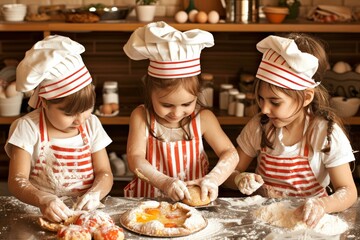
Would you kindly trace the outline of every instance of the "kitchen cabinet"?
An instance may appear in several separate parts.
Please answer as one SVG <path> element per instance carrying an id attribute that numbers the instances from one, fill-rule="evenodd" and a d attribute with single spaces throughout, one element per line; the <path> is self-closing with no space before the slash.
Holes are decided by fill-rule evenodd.
<path id="1" fill-rule="evenodd" d="M 100 89 L 102 81 L 115 79 L 126 84 L 131 84 L 132 88 L 126 88 L 120 92 L 120 114 L 115 117 L 99 117 L 106 130 L 111 134 L 116 133 L 113 137 L 114 141 L 109 151 L 115 151 L 121 154 L 125 152 L 129 117 L 132 107 L 123 108 L 128 102 L 135 106 L 133 98 L 138 99 L 142 96 L 131 91 L 140 85 L 140 80 L 136 82 L 132 79 L 139 79 L 141 75 L 138 71 L 146 72 L 147 63 L 130 62 L 126 56 L 122 53 L 121 44 L 124 44 L 131 32 L 145 24 L 138 22 L 133 17 L 121 22 L 77 23 L 51 22 L 24 22 L 18 23 L 0 22 L 0 59 L 10 56 L 20 56 L 29 48 L 23 44 L 24 40 L 30 46 L 42 37 L 52 34 L 62 34 L 77 37 L 86 44 L 86 64 L 90 63 L 90 69 L 94 72 L 96 87 Z M 328 24 L 316 23 L 302 19 L 298 20 L 287 20 L 281 24 L 271 24 L 262 19 L 257 23 L 250 24 L 224 23 L 215 24 L 175 23 L 172 18 L 158 18 L 154 21 L 164 20 L 174 27 L 182 31 L 198 28 L 212 32 L 215 38 L 215 50 L 209 49 L 202 54 L 206 68 L 215 71 L 216 85 L 235 78 L 239 72 L 238 65 L 243 64 L 244 69 L 255 69 L 258 63 L 254 56 L 259 57 L 254 44 L 267 35 L 276 33 L 303 32 L 322 35 L 323 39 L 332 43 L 331 48 L 337 51 L 331 51 L 333 61 L 341 60 L 344 56 L 351 59 L 355 64 L 360 58 L 360 53 L 358 47 L 360 43 L 360 22 L 348 23 L 332 23 Z M 233 140 L 250 118 L 229 116 L 224 112 L 215 108 L 214 111 L 219 121 L 229 136 Z M 345 123 L 356 132 L 352 134 L 354 138 L 353 143 L 358 144 L 360 129 L 360 114 L 356 116 L 344 119 Z M 18 117 L 0 117 L 0 126 L 4 129 Z M 0 172 L 5 174 L 6 170 L 1 171 L 2 166 L 7 167 L 7 160 L 0 162 Z M 11 46 L 11 52 L 4 53 L 4 43 Z M 1 137 L 7 136 L 3 129 Z M 353 150 L 358 150 L 359 146 L 355 146 Z M 120 69 L 116 73 L 115 66 Z M 122 178 L 116 182 L 124 182 Z M 110 74 L 105 76 L 110 69 Z M 28 41 L 25 37 L 29 36 Z M 17 43 L 13 44 L 14 39 Z"/>

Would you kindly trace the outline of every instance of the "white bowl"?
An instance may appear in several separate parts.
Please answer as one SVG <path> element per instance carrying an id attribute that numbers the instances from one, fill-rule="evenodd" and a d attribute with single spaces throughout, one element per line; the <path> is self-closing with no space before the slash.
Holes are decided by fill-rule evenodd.
<path id="1" fill-rule="evenodd" d="M 26 15 L 27 10 L 27 6 L 24 4 L 6 4 L 2 6 L 1 11 L 4 17 L 4 20 L 7 21 L 23 21 Z"/>
<path id="2" fill-rule="evenodd" d="M 336 97 L 332 97 L 330 100 L 330 104 L 335 110 L 337 114 L 341 117 L 350 117 L 356 115 L 356 114 L 358 111 L 360 104 L 360 98 L 354 98 Z"/>
<path id="3" fill-rule="evenodd" d="M 16 96 L 9 98 L 0 98 L 0 116 L 17 116 L 20 114 L 21 106 L 23 98 L 23 93 L 18 92 Z"/>

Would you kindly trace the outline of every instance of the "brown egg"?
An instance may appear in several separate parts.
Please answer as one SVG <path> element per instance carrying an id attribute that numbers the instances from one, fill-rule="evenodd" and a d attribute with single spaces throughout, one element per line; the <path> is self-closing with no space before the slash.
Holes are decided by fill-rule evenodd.
<path id="1" fill-rule="evenodd" d="M 103 114 L 107 115 L 112 113 L 112 109 L 111 104 L 103 104 L 100 108 L 100 112 Z"/>
<path id="2" fill-rule="evenodd" d="M 119 104 L 115 103 L 110 103 L 113 113 L 114 112 L 119 110 Z"/>
<path id="3" fill-rule="evenodd" d="M 201 23 L 206 23 L 208 19 L 208 15 L 203 11 L 199 11 L 196 16 L 196 22 Z"/>
<path id="4" fill-rule="evenodd" d="M 6 87 L 5 92 L 6 97 L 9 98 L 13 97 L 17 95 L 16 86 L 16 82 L 14 81 L 12 82 Z"/>

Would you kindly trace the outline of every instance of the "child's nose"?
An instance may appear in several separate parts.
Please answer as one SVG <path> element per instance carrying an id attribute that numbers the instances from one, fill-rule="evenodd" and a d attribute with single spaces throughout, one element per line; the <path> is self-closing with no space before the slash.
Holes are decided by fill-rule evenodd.
<path id="1" fill-rule="evenodd" d="M 265 103 L 263 103 L 260 108 L 261 108 L 261 112 L 264 114 L 266 114 L 270 113 L 270 109 L 269 104 Z"/>

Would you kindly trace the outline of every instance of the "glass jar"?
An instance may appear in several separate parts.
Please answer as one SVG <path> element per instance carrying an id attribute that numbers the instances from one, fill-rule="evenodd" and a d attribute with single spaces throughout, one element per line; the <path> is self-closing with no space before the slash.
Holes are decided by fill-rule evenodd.
<path id="1" fill-rule="evenodd" d="M 118 86 L 118 82 L 114 81 L 105 81 L 103 87 L 103 104 L 107 104 L 114 103 L 119 104 Z"/>
<path id="2" fill-rule="evenodd" d="M 240 92 L 237 89 L 233 88 L 229 90 L 228 107 L 228 114 L 231 115 L 235 115 L 235 111 L 236 101 L 235 96 Z"/>
<path id="3" fill-rule="evenodd" d="M 233 85 L 231 84 L 222 84 L 220 85 L 219 100 L 219 109 L 222 110 L 227 110 L 228 108 L 228 102 L 229 94 L 229 90 L 233 88 Z"/>
<path id="4" fill-rule="evenodd" d="M 199 100 L 206 106 L 209 107 L 213 107 L 213 103 L 214 85 L 214 78 L 212 74 L 206 73 L 202 73 L 201 76 L 201 92 L 199 96 Z"/>
<path id="5" fill-rule="evenodd" d="M 243 117 L 244 115 L 245 107 L 245 103 L 246 95 L 247 94 L 239 92 L 235 97 L 235 103 L 236 101 L 235 108 L 235 116 L 239 117 Z"/>

